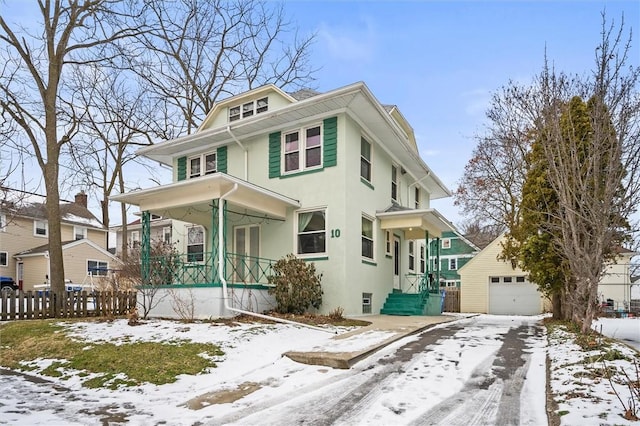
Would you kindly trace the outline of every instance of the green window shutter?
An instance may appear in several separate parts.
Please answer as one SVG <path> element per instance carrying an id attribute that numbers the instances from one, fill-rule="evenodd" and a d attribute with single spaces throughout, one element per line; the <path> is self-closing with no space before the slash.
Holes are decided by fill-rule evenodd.
<path id="1" fill-rule="evenodd" d="M 275 178 L 280 176 L 281 154 L 281 132 L 274 132 L 269 135 L 269 178 Z"/>
<path id="2" fill-rule="evenodd" d="M 323 163 L 324 167 L 336 166 L 337 162 L 337 117 L 332 117 L 324 120 L 323 125 L 323 129 L 324 159 Z"/>
<path id="3" fill-rule="evenodd" d="M 177 180 L 179 181 L 184 180 L 186 179 L 187 159 L 186 157 L 179 157 L 177 163 Z"/>
<path id="4" fill-rule="evenodd" d="M 227 148 L 228 147 L 224 146 L 223 147 L 219 147 L 216 152 L 217 168 L 217 172 L 227 173 Z"/>

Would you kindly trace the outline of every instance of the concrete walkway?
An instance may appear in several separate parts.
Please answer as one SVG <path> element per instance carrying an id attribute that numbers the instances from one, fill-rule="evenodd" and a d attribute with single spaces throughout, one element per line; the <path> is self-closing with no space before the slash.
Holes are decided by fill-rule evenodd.
<path id="1" fill-rule="evenodd" d="M 337 335 L 332 338 L 336 344 L 336 351 L 327 350 L 314 352 L 288 352 L 283 355 L 297 362 L 313 365 L 321 365 L 335 368 L 348 369 L 356 363 L 388 345 L 407 336 L 420 332 L 435 325 L 459 319 L 461 317 L 444 315 L 438 316 L 408 316 L 374 315 L 353 318 L 369 322 L 372 324 L 343 334 Z M 371 333 L 380 333 L 384 338 L 355 351 L 340 351 L 340 347 L 348 340 L 352 341 Z"/>

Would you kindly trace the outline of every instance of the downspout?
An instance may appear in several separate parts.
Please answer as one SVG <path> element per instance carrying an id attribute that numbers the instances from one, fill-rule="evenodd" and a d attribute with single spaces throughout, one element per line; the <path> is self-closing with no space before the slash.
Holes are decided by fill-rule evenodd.
<path id="1" fill-rule="evenodd" d="M 223 238 L 224 226 L 224 206 L 226 202 L 226 198 L 238 189 L 238 184 L 235 182 L 233 188 L 220 196 L 218 206 L 218 273 L 221 284 L 222 282 L 223 300 L 225 309 L 238 313 L 278 322 L 300 326 L 334 334 L 333 331 L 310 325 L 266 315 L 239 309 L 229 306 L 227 287 L 227 282 L 224 275 L 225 257 L 225 243 Z"/>
<path id="2" fill-rule="evenodd" d="M 226 130 L 227 132 L 232 138 L 240 147 L 243 150 L 244 154 L 244 180 L 248 182 L 248 151 L 244 145 L 238 140 L 236 136 L 232 133 L 229 125 L 227 125 Z"/>

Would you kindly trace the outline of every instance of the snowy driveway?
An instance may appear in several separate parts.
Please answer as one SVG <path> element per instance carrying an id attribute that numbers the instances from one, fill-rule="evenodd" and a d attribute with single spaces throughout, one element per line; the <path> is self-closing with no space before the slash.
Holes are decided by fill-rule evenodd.
<path id="1" fill-rule="evenodd" d="M 480 316 L 443 325 L 398 342 L 339 376 L 324 382 L 312 383 L 289 394 L 281 394 L 254 404 L 236 403 L 236 409 L 225 416 L 217 418 L 208 424 L 253 424 L 358 425 L 403 424 L 426 425 L 486 425 L 505 424 L 538 425 L 547 423 L 545 411 L 545 338 L 543 328 L 537 324 L 540 318 Z"/>

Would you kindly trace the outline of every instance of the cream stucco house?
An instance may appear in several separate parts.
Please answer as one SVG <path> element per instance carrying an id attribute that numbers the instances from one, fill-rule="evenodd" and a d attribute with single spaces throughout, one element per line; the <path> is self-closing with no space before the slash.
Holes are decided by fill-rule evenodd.
<path id="1" fill-rule="evenodd" d="M 411 312 L 425 311 L 427 277 L 438 272 L 421 269 L 421 261 L 430 258 L 426 242 L 453 228 L 445 218 L 430 206 L 430 200 L 450 196 L 450 192 L 420 157 L 412 128 L 397 107 L 380 104 L 364 83 L 357 83 L 325 93 L 304 90 L 289 95 L 272 84 L 217 102 L 196 133 L 141 149 L 138 154 L 173 167 L 173 183 L 113 196 L 113 200 L 138 206 L 142 214 L 142 246 L 149 245 L 151 214 L 186 222 L 177 248 L 184 254 L 166 286 L 167 291 L 183 290 L 193 298 L 197 317 L 227 316 L 243 310 L 260 311 L 273 308 L 273 301 L 267 293 L 267 278 L 275 261 L 289 253 L 314 263 L 321 274 L 324 293 L 321 312 L 327 313 L 340 306 L 347 315 L 378 314 L 391 293 L 421 293 L 423 304 Z M 169 304 L 164 303 L 151 312 L 155 315 L 171 315 Z M 143 273 L 154 274 L 152 266 L 153 260 L 143 258 Z M 393 303 L 388 303 L 386 309 L 393 310 Z"/>
<path id="2" fill-rule="evenodd" d="M 493 241 L 459 270 L 461 281 L 461 312 L 468 312 L 511 315 L 536 315 L 551 309 L 550 300 L 537 291 L 537 285 L 528 282 L 527 273 L 519 268 L 512 268 L 511 263 L 499 260 L 498 257 L 502 250 L 501 244 L 504 240 L 504 234 Z M 599 301 L 605 305 L 608 301 L 612 310 L 628 310 L 631 299 L 631 287 L 629 266 L 631 258 L 635 253 L 625 249 L 621 249 L 616 261 L 608 265 L 605 270 L 598 286 L 598 293 Z"/>
<path id="3" fill-rule="evenodd" d="M 45 206 L 45 197 L 2 187 L 0 199 L 0 276 L 13 278 L 21 290 L 28 291 L 47 284 L 50 268 L 48 252 L 48 224 Z M 61 224 L 65 280 L 77 285 L 88 284 L 108 274 L 108 270 L 117 266 L 119 261 L 106 250 L 107 230 L 87 208 L 87 195 L 79 192 L 73 202 L 62 202 L 60 206 L 62 219 Z"/>

